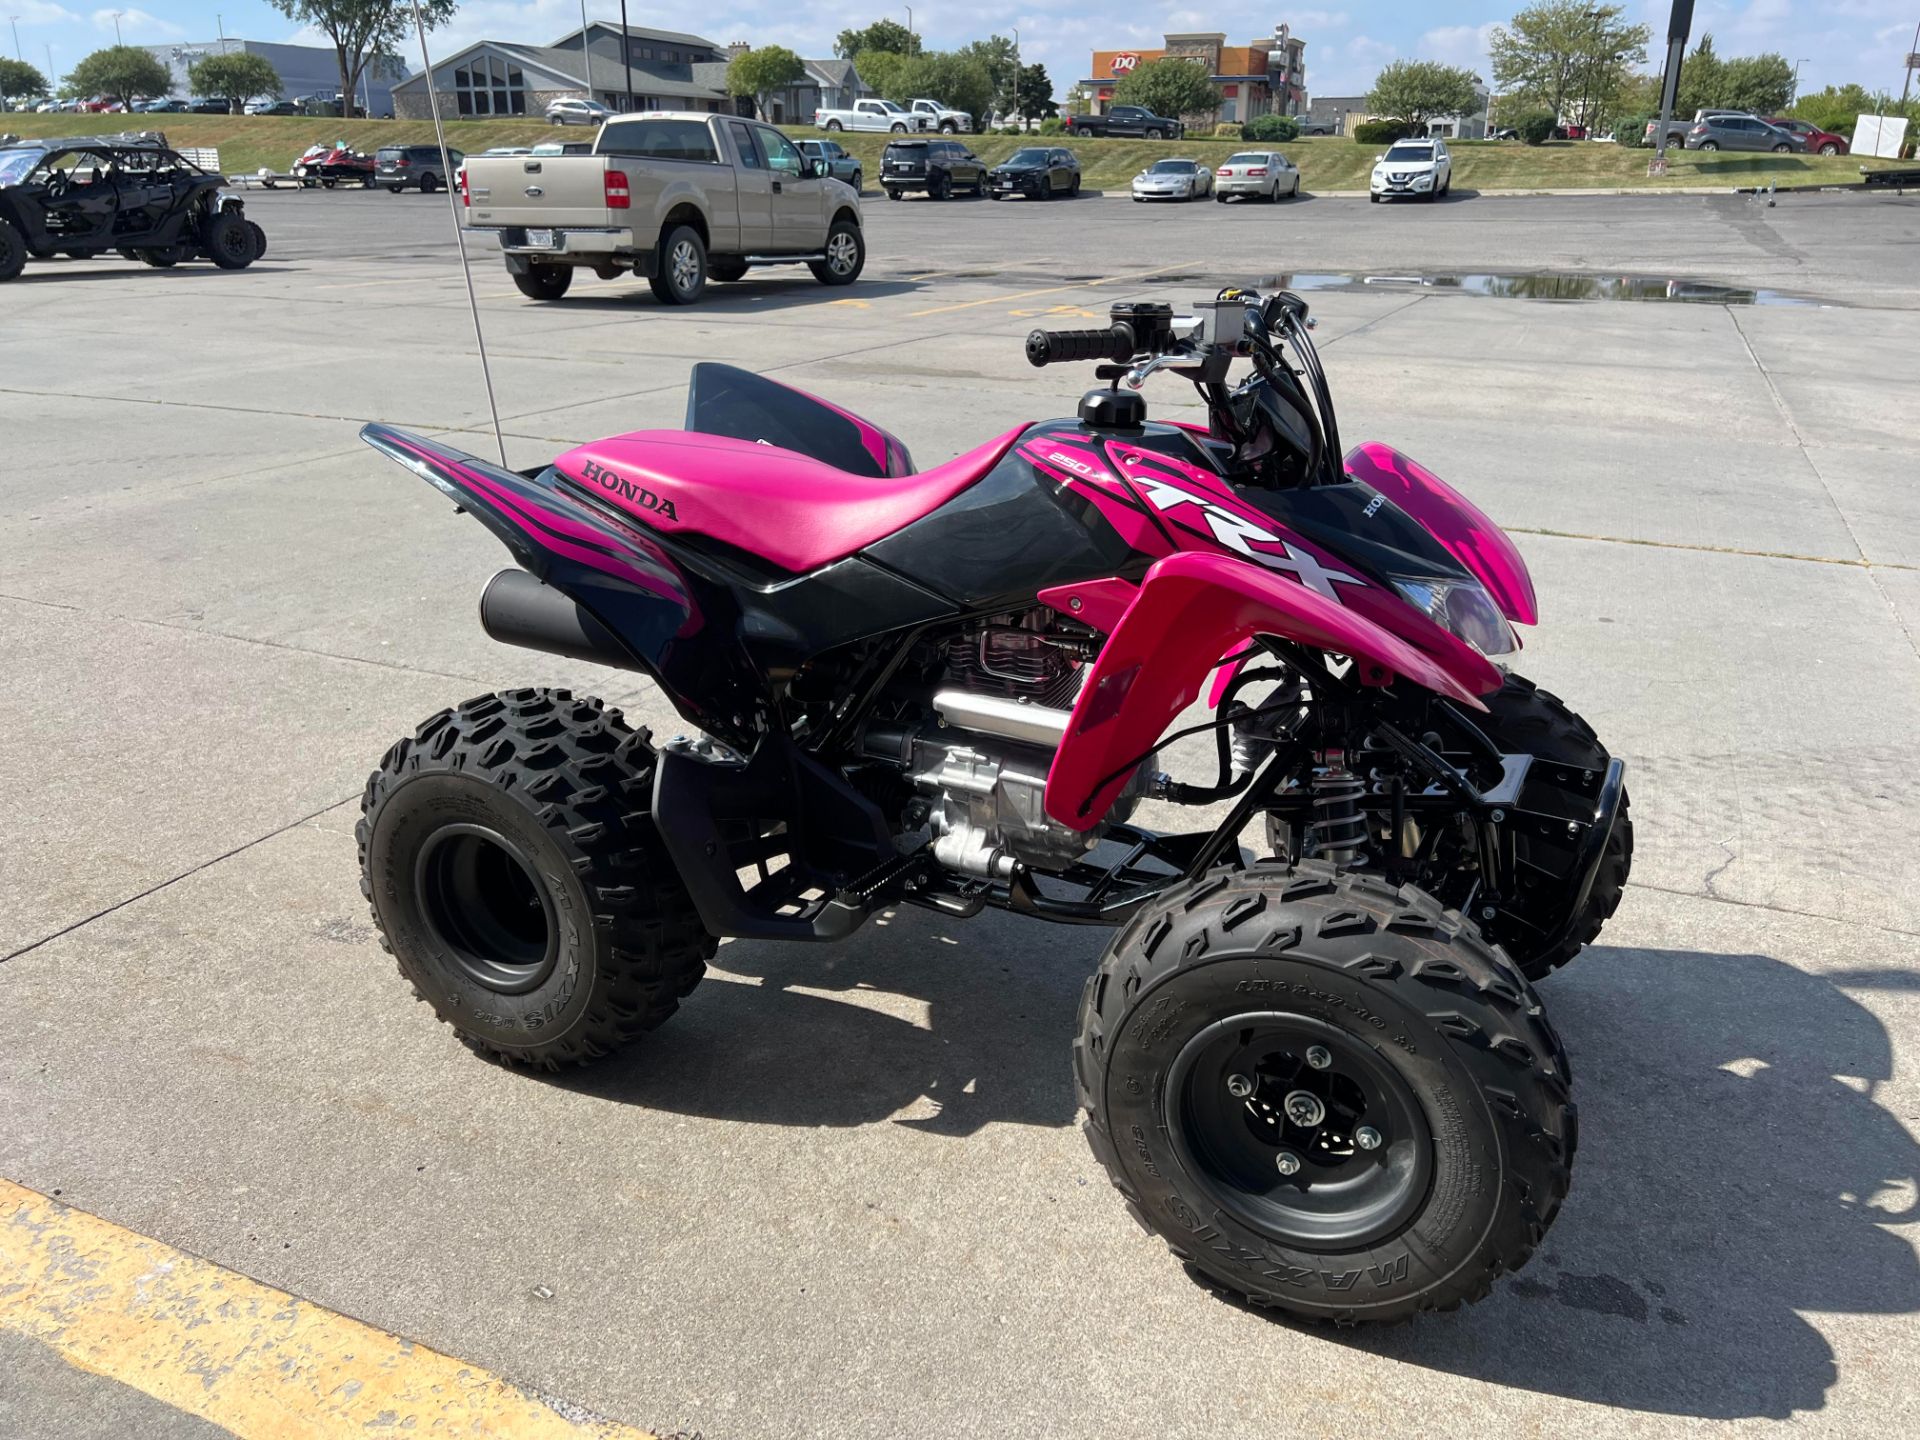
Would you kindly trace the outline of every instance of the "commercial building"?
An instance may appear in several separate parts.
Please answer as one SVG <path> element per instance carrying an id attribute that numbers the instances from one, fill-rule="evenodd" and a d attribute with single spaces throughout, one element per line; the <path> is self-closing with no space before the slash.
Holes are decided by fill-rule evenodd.
<path id="1" fill-rule="evenodd" d="M 1139 66 L 1172 56 L 1187 59 L 1203 67 L 1219 91 L 1219 105 L 1214 113 L 1184 117 L 1191 123 L 1242 123 L 1266 114 L 1301 116 L 1308 106 L 1303 41 L 1293 37 L 1287 24 L 1276 25 L 1273 35 L 1241 45 L 1227 45 L 1225 33 L 1167 33 L 1162 48 L 1094 50 L 1090 76 L 1081 82 L 1092 98 L 1093 113 L 1103 113 L 1112 102 L 1116 85 Z"/>
<path id="2" fill-rule="evenodd" d="M 188 76 L 189 67 L 198 60 L 213 55 L 248 53 L 271 63 L 280 80 L 280 95 L 291 100 L 312 96 L 337 97 L 341 86 L 337 55 L 331 46 L 304 46 L 259 42 L 230 37 L 208 42 L 141 46 L 169 69 L 171 80 L 169 95 L 185 99 L 193 96 Z M 375 59 L 369 63 L 354 102 L 375 117 L 393 113 L 393 85 L 409 73 L 403 62 Z"/>
<path id="3" fill-rule="evenodd" d="M 1395 117 L 1376 115 L 1369 107 L 1365 96 L 1315 98 L 1310 105 L 1306 119 L 1309 126 L 1317 130 L 1324 125 L 1329 134 L 1350 135 L 1357 124 L 1376 119 L 1390 119 Z M 1472 110 L 1464 114 L 1436 117 L 1428 122 L 1427 133 L 1432 137 L 1455 139 L 1485 139 L 1489 132 L 1490 91 L 1477 76 L 1474 81 L 1475 104 Z"/>
<path id="4" fill-rule="evenodd" d="M 543 46 L 502 40 L 481 40 L 436 62 L 432 76 L 443 114 L 471 118 L 542 114 L 552 98 L 588 95 L 615 110 L 689 110 L 724 113 L 749 110 L 752 102 L 735 100 L 726 89 L 726 71 L 732 58 L 750 48 L 743 43 L 722 47 L 707 38 L 681 32 L 594 22 Z M 847 60 L 804 61 L 807 73 L 801 82 L 767 98 L 769 117 L 780 123 L 810 120 L 815 108 L 850 105 L 853 98 L 871 94 Z M 418 74 L 394 86 L 395 113 L 404 118 L 422 118 L 430 113 L 426 77 Z"/>

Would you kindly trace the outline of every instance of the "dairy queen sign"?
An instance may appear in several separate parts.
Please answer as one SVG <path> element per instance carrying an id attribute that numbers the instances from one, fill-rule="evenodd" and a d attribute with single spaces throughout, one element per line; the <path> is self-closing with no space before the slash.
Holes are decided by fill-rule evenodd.
<path id="1" fill-rule="evenodd" d="M 1111 73 L 1117 77 L 1125 75 L 1136 69 L 1140 62 L 1140 58 L 1137 53 L 1123 52 L 1114 56 L 1111 62 Z"/>

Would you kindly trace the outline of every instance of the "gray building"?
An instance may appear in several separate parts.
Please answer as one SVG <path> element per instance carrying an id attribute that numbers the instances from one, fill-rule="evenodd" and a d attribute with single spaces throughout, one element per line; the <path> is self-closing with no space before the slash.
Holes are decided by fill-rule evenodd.
<path id="1" fill-rule="evenodd" d="M 340 75 L 337 57 L 332 47 L 287 45 L 230 38 L 198 43 L 176 43 L 143 47 L 170 70 L 171 81 L 170 96 L 193 98 L 187 71 L 193 62 L 210 55 L 246 53 L 263 58 L 273 66 L 281 81 L 280 97 L 297 100 L 316 95 L 331 99 L 339 96 Z M 393 84 L 408 74 L 404 63 L 375 59 L 368 64 L 355 103 L 365 107 L 370 115 L 381 116 L 394 113 Z"/>
<path id="2" fill-rule="evenodd" d="M 436 61 L 433 74 L 443 114 L 468 118 L 541 114 L 554 97 L 589 95 L 615 110 L 691 110 L 718 113 L 749 112 L 751 100 L 736 101 L 726 90 L 726 72 L 731 59 L 748 48 L 743 43 L 724 47 L 692 34 L 594 21 L 570 32 L 546 46 L 494 40 L 481 41 Z M 847 60 L 807 61 L 804 80 L 768 97 L 769 118 L 781 123 L 807 123 L 816 109 L 843 106 L 872 93 Z M 395 113 L 402 118 L 425 118 L 430 112 L 425 76 L 416 74 L 394 86 Z"/>
<path id="3" fill-rule="evenodd" d="M 1326 127 L 1334 134 L 1349 134 L 1353 123 L 1371 116 L 1364 96 L 1336 96 L 1332 97 L 1313 97 L 1304 116 L 1309 126 L 1315 128 Z"/>

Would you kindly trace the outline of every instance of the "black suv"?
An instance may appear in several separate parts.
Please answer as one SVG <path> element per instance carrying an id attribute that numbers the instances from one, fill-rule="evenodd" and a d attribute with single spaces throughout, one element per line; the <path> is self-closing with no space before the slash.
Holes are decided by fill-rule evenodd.
<path id="1" fill-rule="evenodd" d="M 1071 150 L 1060 147 L 1026 147 L 1016 152 L 990 172 L 991 197 L 998 200 L 1015 194 L 1042 201 L 1057 196 L 1076 197 L 1081 187 L 1081 171 L 1076 157 Z"/>
<path id="2" fill-rule="evenodd" d="M 16 278 L 28 258 L 48 259 L 61 254 L 80 259 L 112 251 L 162 269 L 203 254 L 223 269 L 244 269 L 264 252 L 265 236 L 247 220 L 239 197 L 224 189 L 222 178 L 199 169 L 168 148 L 79 139 L 24 142 L 0 149 L 0 282 Z"/>
<path id="3" fill-rule="evenodd" d="M 425 193 L 433 193 L 448 184 L 448 166 L 443 163 L 439 147 L 432 145 L 382 147 L 376 154 L 374 184 L 397 193 L 412 185 Z M 463 152 L 449 150 L 447 158 L 456 173 L 464 159 Z"/>
<path id="4" fill-rule="evenodd" d="M 880 181 L 890 200 L 900 200 L 905 191 L 925 191 L 936 200 L 948 199 L 957 189 L 966 189 L 978 197 L 986 192 L 987 168 L 962 142 L 934 139 L 890 141 L 883 154 Z"/>

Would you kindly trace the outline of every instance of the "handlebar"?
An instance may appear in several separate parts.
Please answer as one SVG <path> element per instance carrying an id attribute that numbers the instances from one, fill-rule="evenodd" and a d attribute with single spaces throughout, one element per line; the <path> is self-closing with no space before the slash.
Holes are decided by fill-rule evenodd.
<path id="1" fill-rule="evenodd" d="M 1136 340 L 1132 326 L 1120 321 L 1104 329 L 1086 329 L 1055 331 L 1035 329 L 1027 337 L 1025 346 L 1028 362 L 1036 368 L 1059 363 L 1080 363 L 1089 361 L 1126 362 L 1136 353 Z"/>

